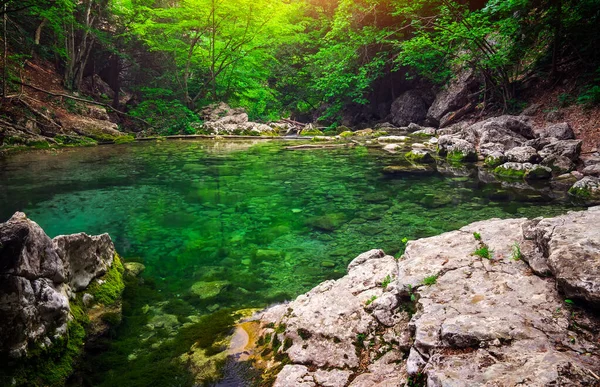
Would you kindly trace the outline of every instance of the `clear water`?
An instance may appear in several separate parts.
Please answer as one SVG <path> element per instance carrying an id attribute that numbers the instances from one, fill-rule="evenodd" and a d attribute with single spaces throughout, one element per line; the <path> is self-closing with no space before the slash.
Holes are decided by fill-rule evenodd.
<path id="1" fill-rule="evenodd" d="M 454 177 L 437 173 L 429 176 L 387 176 L 381 172 L 385 166 L 398 164 L 401 157 L 362 147 L 333 150 L 289 151 L 282 148 L 290 143 L 257 141 L 253 142 L 169 141 L 76 149 L 57 152 L 22 153 L 0 160 L 0 222 L 9 218 L 17 209 L 25 212 L 52 236 L 84 231 L 90 234 L 109 232 L 121 256 L 145 264 L 144 283 L 127 289 L 125 296 L 123 325 L 112 334 L 109 348 L 90 352 L 80 374 L 72 384 L 145 386 L 154 383 L 162 386 L 191 384 L 183 368 L 173 359 L 186 352 L 197 336 L 205 334 L 210 344 L 230 327 L 227 311 L 265 305 L 291 299 L 322 281 L 342 276 L 349 261 L 367 249 L 380 248 L 393 255 L 403 249 L 402 238 L 420 238 L 459 228 L 471 222 L 494 217 L 530 217 L 561 214 L 574 207 L 544 191 L 520 193 L 498 183 L 485 183 L 474 177 Z M 189 290 L 198 281 L 201 287 L 217 280 L 220 293 L 203 299 Z"/>

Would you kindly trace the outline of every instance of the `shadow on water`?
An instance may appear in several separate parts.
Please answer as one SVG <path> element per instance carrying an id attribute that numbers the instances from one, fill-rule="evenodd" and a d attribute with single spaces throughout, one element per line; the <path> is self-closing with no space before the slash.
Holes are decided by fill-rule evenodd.
<path id="1" fill-rule="evenodd" d="M 324 280 L 342 277 L 350 260 L 363 251 L 378 247 L 393 255 L 403 252 L 403 238 L 413 239 L 435 235 L 486 218 L 530 217 L 557 215 L 573 208 L 560 193 L 545 187 L 527 186 L 522 182 L 499 182 L 471 167 L 439 165 L 436 171 L 423 175 L 390 176 L 382 173 L 384 167 L 397 164 L 402 155 L 390 155 L 362 147 L 321 151 L 285 151 L 278 142 L 171 141 L 162 143 L 144 143 L 69 150 L 61 153 L 24 153 L 0 160 L 0 215 L 2 222 L 19 209 L 37 222 L 52 236 L 84 231 L 90 234 L 109 233 L 122 257 L 146 265 L 141 280 L 130 280 L 123 298 L 123 323 L 96 348 L 90 348 L 71 384 L 91 386 L 184 386 L 198 383 L 189 370 L 197 371 L 208 355 L 215 355 L 225 376 L 215 386 L 239 386 L 258 376 L 247 365 L 223 357 L 224 341 L 236 319 L 234 311 L 260 307 L 294 298 Z M 216 375 L 208 372 L 206 380 Z"/>

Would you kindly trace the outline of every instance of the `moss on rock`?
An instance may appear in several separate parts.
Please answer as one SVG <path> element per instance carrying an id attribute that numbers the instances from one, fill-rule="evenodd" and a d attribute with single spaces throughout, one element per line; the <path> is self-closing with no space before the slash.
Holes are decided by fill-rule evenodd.
<path id="1" fill-rule="evenodd" d="M 431 163 L 435 162 L 434 158 L 432 157 L 430 153 L 425 151 L 419 150 L 411 150 L 405 154 L 405 157 L 408 161 L 416 163 Z"/>
<path id="2" fill-rule="evenodd" d="M 112 307 L 111 311 L 114 315 L 116 309 L 120 312 L 120 306 L 119 302 L 124 288 L 123 279 L 124 268 L 119 257 L 116 253 L 112 265 L 105 275 L 98 279 L 84 291 L 77 293 L 75 297 L 70 300 L 70 314 L 72 318 L 68 323 L 66 334 L 54 338 L 51 343 L 39 343 L 28 349 L 27 357 L 23 359 L 0 359 L 9 366 L 0 370 L 0 385 L 25 386 L 64 386 L 67 380 L 73 372 L 83 351 L 84 344 L 89 335 L 95 332 L 90 332 L 91 320 L 92 315 L 104 316 L 98 313 L 96 308 L 88 309 L 83 302 L 83 293 L 93 294 L 96 300 Z M 119 323 L 121 318 L 115 319 L 113 315 L 112 323 Z"/>
<path id="3" fill-rule="evenodd" d="M 123 275 L 125 270 L 121 260 L 117 253 L 115 254 L 112 265 L 108 270 L 104 276 L 92 282 L 85 292 L 91 294 L 96 302 L 105 305 L 110 305 L 120 299 L 125 286 L 123 279 Z"/>

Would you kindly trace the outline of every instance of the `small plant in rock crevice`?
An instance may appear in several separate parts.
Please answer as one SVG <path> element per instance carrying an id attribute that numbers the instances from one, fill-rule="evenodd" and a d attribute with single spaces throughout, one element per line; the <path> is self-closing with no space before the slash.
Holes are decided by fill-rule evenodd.
<path id="1" fill-rule="evenodd" d="M 512 247 L 512 254 L 511 258 L 516 261 L 517 261 L 523 258 L 521 250 L 519 243 L 515 242 Z"/>
<path id="2" fill-rule="evenodd" d="M 489 250 L 489 248 L 487 245 L 483 245 L 476 249 L 474 253 L 473 254 L 482 258 L 484 258 L 490 260 L 492 259 L 492 255 L 491 255 L 493 251 Z"/>
<path id="3" fill-rule="evenodd" d="M 390 275 L 388 274 L 383 280 L 381 285 L 384 290 L 387 289 L 388 285 L 391 283 L 392 279 Z"/>
<path id="4" fill-rule="evenodd" d="M 476 232 L 473 233 L 474 238 L 478 241 L 478 246 L 474 252 L 473 251 L 473 255 L 474 255 L 490 260 L 492 259 L 492 255 L 493 251 L 489 249 L 489 246 L 485 243 L 483 242 L 480 234 Z"/>
<path id="5" fill-rule="evenodd" d="M 439 275 L 433 275 L 431 276 L 425 277 L 423 280 L 423 284 L 427 286 L 430 286 L 436 284 L 438 276 Z"/>
<path id="6" fill-rule="evenodd" d="M 377 299 L 377 296 L 374 295 L 368 299 L 365 303 L 365 305 L 369 305 Z"/>

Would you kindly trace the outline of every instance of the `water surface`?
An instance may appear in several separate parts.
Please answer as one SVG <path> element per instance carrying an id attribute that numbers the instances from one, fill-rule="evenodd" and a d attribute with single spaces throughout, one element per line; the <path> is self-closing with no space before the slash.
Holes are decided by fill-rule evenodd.
<path id="1" fill-rule="evenodd" d="M 476 178 L 445 176 L 438 173 L 428 176 L 389 176 L 382 173 L 384 166 L 397 164 L 400 156 L 362 147 L 332 150 L 288 151 L 281 142 L 170 141 L 157 143 L 141 143 L 47 152 L 22 153 L 0 160 L 0 222 L 9 218 L 17 210 L 24 211 L 52 236 L 84 231 L 92 235 L 108 231 L 124 259 L 144 263 L 143 283 L 126 289 L 123 325 L 112 334 L 109 350 L 90 350 L 80 374 L 71 383 L 88 385 L 177 386 L 191 383 L 190 377 L 174 359 L 183 354 L 200 335 L 216 353 L 220 350 L 214 343 L 231 326 L 230 311 L 289 300 L 322 281 L 342 276 L 349 261 L 363 251 L 378 247 L 393 255 L 402 251 L 402 238 L 414 239 L 456 229 L 474 221 L 492 218 L 549 216 L 564 213 L 573 206 L 540 192 L 519 193 L 497 183 L 485 183 Z"/>

